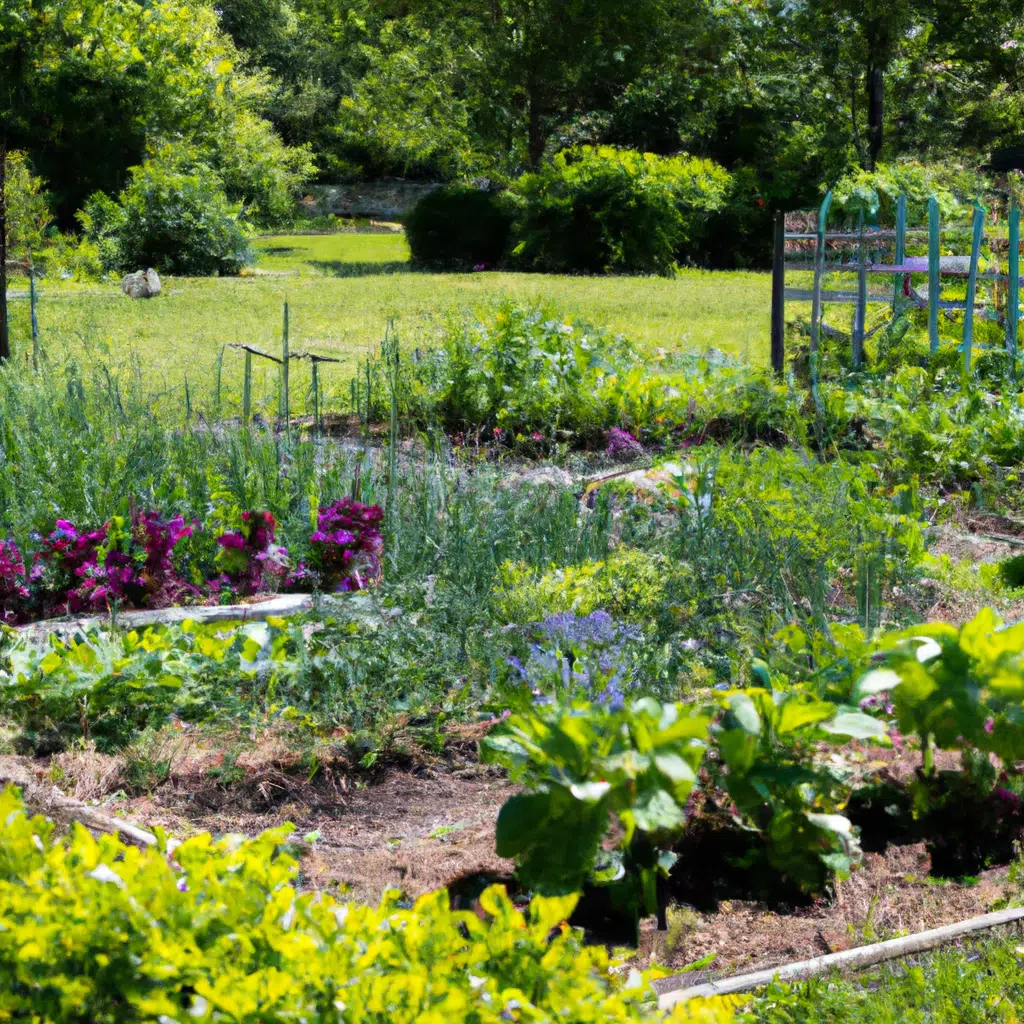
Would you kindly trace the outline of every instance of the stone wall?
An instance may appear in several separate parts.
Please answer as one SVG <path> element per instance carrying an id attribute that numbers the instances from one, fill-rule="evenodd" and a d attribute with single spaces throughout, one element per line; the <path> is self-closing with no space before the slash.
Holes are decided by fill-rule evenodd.
<path id="1" fill-rule="evenodd" d="M 338 216 L 367 217 L 374 219 L 397 219 L 402 217 L 427 193 L 439 187 L 439 183 L 411 182 L 395 178 L 377 181 L 337 185 L 325 185 L 311 186 L 303 203 L 312 213 L 323 215 L 333 214 Z"/>

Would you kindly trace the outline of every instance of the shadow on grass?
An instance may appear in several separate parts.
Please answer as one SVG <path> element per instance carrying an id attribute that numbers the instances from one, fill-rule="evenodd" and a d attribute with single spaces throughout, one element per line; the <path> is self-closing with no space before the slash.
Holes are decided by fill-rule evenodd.
<path id="1" fill-rule="evenodd" d="M 334 261 L 312 260 L 308 264 L 322 273 L 337 277 L 356 277 L 386 274 L 407 273 L 412 270 L 411 262 L 398 260 L 386 261 Z"/>
<path id="2" fill-rule="evenodd" d="M 295 252 L 295 248 L 288 246 L 275 246 L 271 247 L 262 247 L 258 249 L 259 255 L 274 255 L 278 256 L 291 254 Z"/>

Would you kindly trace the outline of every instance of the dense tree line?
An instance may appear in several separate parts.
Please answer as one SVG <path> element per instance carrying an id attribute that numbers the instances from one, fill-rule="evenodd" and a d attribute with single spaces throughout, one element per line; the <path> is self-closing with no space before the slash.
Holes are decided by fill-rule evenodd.
<path id="1" fill-rule="evenodd" d="M 979 163 L 998 148 L 1024 144 L 1024 5 L 1012 0 L 556 0 L 0 0 L 0 149 L 24 154 L 48 192 L 55 225 L 76 229 L 97 192 L 114 199 L 141 181 L 141 166 L 220 189 L 245 220 L 267 224 L 288 215 L 299 189 L 308 181 L 396 175 L 431 179 L 486 178 L 499 183 L 538 169 L 568 145 L 604 145 L 713 159 L 732 173 L 737 208 L 752 213 L 811 202 L 821 185 L 853 169 L 903 157 Z"/>

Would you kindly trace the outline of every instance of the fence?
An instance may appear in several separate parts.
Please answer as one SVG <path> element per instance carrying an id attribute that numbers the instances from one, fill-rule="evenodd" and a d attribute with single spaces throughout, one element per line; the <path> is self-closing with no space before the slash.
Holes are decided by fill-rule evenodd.
<path id="1" fill-rule="evenodd" d="M 777 214 L 775 224 L 771 342 L 771 363 L 777 373 L 784 371 L 785 301 L 811 301 L 810 346 L 811 391 L 817 403 L 820 339 L 823 333 L 846 339 L 845 333 L 825 324 L 823 312 L 826 304 L 851 304 L 855 307 L 850 338 L 852 364 L 856 370 L 864 366 L 864 340 L 910 308 L 928 309 L 929 353 L 939 351 L 939 315 L 963 312 L 962 347 L 965 373 L 970 371 L 976 319 L 997 320 L 1004 328 L 1005 348 L 1012 373 L 1016 371 L 1020 309 L 1020 207 L 1012 200 L 1009 206 L 1005 272 L 995 269 L 978 270 L 985 236 L 986 208 L 975 203 L 972 219 L 970 252 L 963 255 L 941 255 L 941 210 L 934 196 L 928 202 L 928 226 L 907 228 L 907 196 L 898 196 L 894 229 L 881 230 L 867 227 L 862 213 L 856 230 L 828 232 L 828 220 L 833 198 L 830 190 L 819 208 L 813 230 L 787 230 L 786 214 Z M 966 280 L 965 300 L 942 300 L 942 280 L 950 278 Z M 857 274 L 856 288 L 826 290 L 823 283 L 827 273 Z M 886 303 L 891 309 L 890 319 L 867 331 L 867 310 L 870 303 Z M 786 270 L 813 270 L 812 288 L 786 288 Z M 907 256 L 908 241 L 927 238 L 927 256 Z M 995 267 L 1000 240 L 993 221 L 987 245 Z M 871 290 L 868 282 L 879 277 L 889 278 L 891 287 Z M 928 275 L 924 292 L 914 285 L 915 276 Z M 991 287 L 991 301 L 979 296 L 979 285 Z M 811 265 L 794 261 L 796 255 L 812 256 Z M 854 251 L 848 263 L 842 260 L 845 249 Z"/>

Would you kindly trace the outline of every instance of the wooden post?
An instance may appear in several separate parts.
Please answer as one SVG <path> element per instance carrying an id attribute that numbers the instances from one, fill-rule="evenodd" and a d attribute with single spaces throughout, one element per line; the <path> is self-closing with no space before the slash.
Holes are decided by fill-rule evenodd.
<path id="1" fill-rule="evenodd" d="M 774 230 L 774 247 L 772 277 L 771 332 L 771 363 L 773 371 L 781 377 L 784 370 L 785 323 L 785 213 L 779 210 L 775 215 Z"/>
<path id="2" fill-rule="evenodd" d="M 248 425 L 250 421 L 251 407 L 251 389 L 252 367 L 252 354 L 248 349 L 245 353 L 243 388 L 243 424 Z"/>
<path id="3" fill-rule="evenodd" d="M 1006 344 L 1012 379 L 1016 378 L 1017 343 L 1018 333 L 1020 269 L 1020 234 L 1021 210 L 1015 199 L 1011 201 L 1009 216 L 1008 291 L 1006 313 Z"/>
<path id="4" fill-rule="evenodd" d="M 225 348 L 223 345 L 218 355 L 216 367 L 215 392 L 215 417 L 219 420 L 221 416 L 222 388 L 222 377 L 223 361 Z"/>
<path id="5" fill-rule="evenodd" d="M 832 193 L 830 189 L 820 206 L 817 229 L 813 292 L 812 303 L 810 349 L 810 377 L 812 397 L 816 408 L 820 407 L 818 392 L 819 356 L 819 335 L 820 331 L 822 279 L 824 272 L 826 254 L 825 247 L 825 235 L 828 212 L 832 201 Z"/>
<path id="6" fill-rule="evenodd" d="M 858 370 L 862 367 L 863 359 L 867 296 L 867 283 L 866 252 L 864 215 L 862 211 L 859 216 L 858 229 L 859 236 L 858 251 L 858 284 L 857 303 L 855 309 L 852 337 L 852 361 L 854 370 Z"/>
<path id="7" fill-rule="evenodd" d="M 281 413 L 284 420 L 285 430 L 288 431 L 290 416 L 289 389 L 289 308 L 286 300 L 284 304 L 283 321 L 283 346 L 282 369 Z"/>
<path id="8" fill-rule="evenodd" d="M 970 373 L 973 336 L 974 308 L 977 280 L 977 271 L 980 253 L 985 210 L 979 205 L 975 203 L 973 222 L 972 244 L 968 274 L 965 315 L 963 333 L 963 345 L 964 369 L 965 373 Z"/>
<path id="9" fill-rule="evenodd" d="M 928 317 L 930 348 L 930 355 L 936 355 L 939 346 L 938 315 L 940 296 L 940 219 L 937 199 L 933 195 L 929 200 L 929 245 L 928 256 L 929 298 Z"/>
<path id="10" fill-rule="evenodd" d="M 905 194 L 901 193 L 897 200 L 896 223 L 896 233 L 894 260 L 897 266 L 903 265 L 905 258 L 906 212 L 907 199 Z M 894 281 L 894 294 L 892 307 L 893 317 L 897 314 L 903 285 L 904 275 L 896 274 Z"/>

